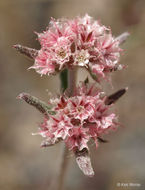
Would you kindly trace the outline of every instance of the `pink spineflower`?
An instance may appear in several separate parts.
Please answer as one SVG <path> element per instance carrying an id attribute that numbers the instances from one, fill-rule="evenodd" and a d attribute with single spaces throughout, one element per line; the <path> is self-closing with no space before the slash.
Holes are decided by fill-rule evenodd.
<path id="1" fill-rule="evenodd" d="M 64 93 L 59 96 L 51 98 L 48 103 L 46 103 L 31 95 L 26 93 L 22 93 L 17 97 L 23 100 L 37 109 L 44 115 L 44 120 L 40 125 L 39 131 L 36 133 L 42 136 L 45 140 L 41 143 L 41 147 L 45 147 L 53 145 L 61 141 L 64 141 L 68 149 L 73 151 L 78 165 L 85 175 L 92 177 L 94 174 L 89 154 L 89 143 L 90 141 L 95 143 L 96 147 L 98 147 L 98 142 L 107 142 L 102 137 L 102 135 L 107 133 L 111 130 L 115 130 L 118 126 L 117 117 L 111 108 L 114 103 L 126 92 L 127 88 L 122 89 L 108 96 L 93 84 L 90 84 L 88 78 L 77 87 L 74 90 L 74 74 L 73 67 L 83 67 L 87 69 L 93 79 L 99 82 L 103 79 L 110 79 L 108 74 L 113 71 L 120 70 L 124 67 L 119 65 L 120 53 L 123 50 L 118 46 L 121 44 L 127 39 L 129 33 L 125 32 L 116 38 L 113 37 L 110 29 L 100 24 L 100 22 L 87 15 L 83 17 L 77 17 L 73 19 L 56 19 L 52 18 L 48 27 L 45 31 L 39 34 L 37 33 L 39 42 L 41 46 L 40 50 L 29 48 L 18 44 L 13 46 L 15 48 L 21 53 L 34 60 L 34 65 L 29 68 L 35 69 L 40 75 L 52 75 L 56 74 L 64 69 L 68 70 L 67 74 L 62 72 L 61 79 L 61 84 L 65 91 Z M 62 184 L 64 176 L 63 168 L 65 168 L 67 152 L 65 148 L 64 157 L 64 164 L 61 171 L 62 179 L 60 174 L 60 188 Z"/>
<path id="2" fill-rule="evenodd" d="M 54 97 L 49 100 L 48 104 L 42 101 L 37 98 L 26 93 L 21 93 L 17 98 L 25 100 L 29 104 L 37 108 L 40 112 L 44 114 L 44 121 L 41 123 L 39 131 L 35 134 L 41 135 L 45 140 L 41 143 L 41 147 L 45 147 L 53 145 L 61 141 L 64 141 L 69 150 L 73 151 L 76 157 L 76 161 L 79 167 L 85 175 L 90 176 L 90 177 L 94 175 L 94 172 L 91 165 L 91 161 L 89 155 L 89 142 L 92 138 L 97 148 L 98 146 L 98 141 L 102 142 L 106 142 L 102 137 L 102 135 L 107 133 L 111 130 L 115 130 L 118 126 L 116 114 L 112 110 L 111 108 L 114 102 L 115 102 L 126 92 L 127 88 L 120 90 L 109 96 L 105 96 L 105 94 L 93 84 L 88 83 L 88 79 L 84 80 L 86 81 L 80 83 L 80 84 L 74 91 L 73 96 L 67 96 L 67 91 L 60 96 Z"/>
<path id="3" fill-rule="evenodd" d="M 89 70 L 89 72 L 97 77 L 98 81 L 102 78 L 106 78 L 106 74 L 111 72 L 115 68 L 119 61 L 121 48 L 120 50 L 119 46 L 119 42 L 112 35 L 110 29 L 102 25 L 97 21 L 96 21 L 91 17 L 87 15 L 83 17 L 77 17 L 71 20 L 67 19 L 60 19 L 56 20 L 52 18 L 49 26 L 45 32 L 38 34 L 38 39 L 41 45 L 41 49 L 38 51 L 38 55 L 35 58 L 35 63 L 31 68 L 37 69 L 35 70 L 42 75 L 46 74 L 50 75 L 62 70 L 62 69 L 71 67 L 76 66 L 84 67 Z"/>
<path id="4" fill-rule="evenodd" d="M 46 144 L 51 141 L 53 145 L 60 140 L 64 140 L 69 149 L 75 151 L 77 148 L 80 152 L 84 148 L 88 149 L 87 143 L 93 138 L 97 146 L 97 138 L 99 137 L 107 131 L 111 129 L 116 128 L 117 125 L 116 120 L 116 116 L 110 109 L 111 105 L 105 105 L 106 96 L 102 97 L 102 92 L 93 85 L 89 85 L 87 84 L 81 83 L 79 87 L 75 91 L 75 95 L 71 97 L 64 95 L 49 101 L 54 104 L 52 109 L 55 113 L 55 115 L 49 115 L 49 118 L 45 118 L 44 122 L 40 125 L 41 130 L 40 130 L 39 134 L 46 138 Z"/>

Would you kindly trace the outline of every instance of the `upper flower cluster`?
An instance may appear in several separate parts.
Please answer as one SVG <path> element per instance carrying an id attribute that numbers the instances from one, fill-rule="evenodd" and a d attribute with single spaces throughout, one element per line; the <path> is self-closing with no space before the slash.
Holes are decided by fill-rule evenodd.
<path id="1" fill-rule="evenodd" d="M 52 110 L 57 114 L 53 115 L 49 115 L 49 118 L 45 118 L 44 122 L 41 125 L 41 129 L 39 134 L 46 138 L 42 145 L 42 146 L 54 144 L 60 140 L 64 140 L 68 147 L 72 150 L 78 150 L 80 151 L 88 147 L 87 143 L 88 143 L 90 139 L 93 139 L 97 146 L 97 138 L 108 131 L 110 129 L 115 129 L 117 125 L 116 120 L 116 116 L 110 109 L 110 105 L 106 105 L 105 101 L 107 97 L 103 95 L 101 91 L 97 89 L 94 85 L 89 85 L 82 83 L 76 90 L 74 96 L 68 97 L 64 95 L 57 98 L 50 99 L 50 105 L 54 105 Z"/>
<path id="2" fill-rule="evenodd" d="M 35 58 L 35 63 L 31 68 L 37 69 L 35 70 L 42 75 L 45 74 L 53 74 L 67 67 L 80 66 L 86 68 L 98 78 L 105 78 L 107 73 L 113 70 L 117 65 L 119 60 L 121 48 L 120 50 L 119 45 L 119 41 L 114 38 L 111 33 L 111 30 L 102 25 L 91 17 L 87 15 L 83 17 L 77 17 L 73 20 L 63 19 L 56 20 L 52 18 L 49 25 L 48 29 L 42 33 L 38 34 L 38 39 L 41 45 L 41 49 L 38 51 L 38 55 Z"/>

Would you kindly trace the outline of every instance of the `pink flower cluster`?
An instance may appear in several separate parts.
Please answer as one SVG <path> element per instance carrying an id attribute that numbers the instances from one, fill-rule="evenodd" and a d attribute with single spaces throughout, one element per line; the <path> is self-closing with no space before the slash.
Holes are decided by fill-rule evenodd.
<path id="1" fill-rule="evenodd" d="M 81 83 L 75 91 L 75 95 L 71 97 L 67 97 L 66 95 L 61 96 L 57 98 L 50 99 L 50 104 L 53 105 L 53 110 L 57 113 L 54 115 L 50 115 L 49 118 L 45 118 L 43 123 L 40 126 L 40 131 L 37 133 L 45 137 L 45 141 L 43 142 L 42 146 L 55 144 L 60 140 L 64 140 L 66 144 L 70 150 L 78 150 L 80 151 L 88 147 L 87 143 L 88 143 L 90 139 L 93 139 L 97 147 L 97 138 L 111 129 L 115 129 L 117 127 L 116 116 L 110 109 L 111 105 L 105 105 L 106 96 L 98 89 L 93 85 Z"/>
<path id="2" fill-rule="evenodd" d="M 76 66 L 84 67 L 87 69 L 99 78 L 105 78 L 107 73 L 108 73 L 114 69 L 118 63 L 121 49 L 119 47 L 119 42 L 112 35 L 110 29 L 102 25 L 91 17 L 87 15 L 83 17 L 77 17 L 71 20 L 66 19 L 62 19 L 56 20 L 52 18 L 49 25 L 48 29 L 42 33 L 38 34 L 38 39 L 41 45 L 41 49 L 38 51 L 38 55 L 36 56 L 34 65 L 31 68 L 37 69 L 35 70 L 42 75 L 47 74 L 53 74 L 65 68 L 70 68 Z"/>

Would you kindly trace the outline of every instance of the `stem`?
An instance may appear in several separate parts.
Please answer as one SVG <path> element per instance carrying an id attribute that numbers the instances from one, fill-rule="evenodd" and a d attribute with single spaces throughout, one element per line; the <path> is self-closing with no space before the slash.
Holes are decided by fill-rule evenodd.
<path id="1" fill-rule="evenodd" d="M 64 188 L 64 183 L 67 169 L 68 165 L 68 160 L 69 162 L 67 155 L 68 157 L 68 150 L 66 146 L 64 144 L 63 150 L 64 148 L 63 153 L 62 161 L 60 171 L 59 177 L 58 181 L 59 179 L 58 184 L 58 190 L 63 190 Z"/>
<path id="2" fill-rule="evenodd" d="M 73 96 L 74 89 L 75 87 L 76 79 L 75 74 L 75 70 L 71 69 L 72 70 L 68 70 L 68 90 L 67 88 L 69 96 Z"/>
<path id="3" fill-rule="evenodd" d="M 67 87 L 68 95 L 71 96 L 73 95 L 73 93 L 75 85 L 75 70 L 66 70 L 66 71 L 60 74 L 61 83 L 61 87 L 63 87 L 63 92 Z M 66 146 L 64 145 L 63 155 L 62 160 L 60 171 L 58 178 L 58 185 L 57 190 L 62 190 L 64 189 L 64 185 L 66 173 L 68 165 L 68 160 L 69 162 L 67 155 L 68 157 L 68 150 Z"/>
<path id="4" fill-rule="evenodd" d="M 68 70 L 66 69 L 64 69 L 60 74 L 61 88 L 61 92 L 63 92 L 67 89 L 68 85 Z"/>

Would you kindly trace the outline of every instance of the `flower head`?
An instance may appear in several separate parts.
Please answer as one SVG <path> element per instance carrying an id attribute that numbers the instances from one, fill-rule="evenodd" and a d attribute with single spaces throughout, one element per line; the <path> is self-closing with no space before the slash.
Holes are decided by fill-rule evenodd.
<path id="1" fill-rule="evenodd" d="M 34 65 L 31 68 L 37 69 L 35 70 L 42 75 L 47 73 L 48 75 L 53 74 L 67 67 L 79 66 L 87 68 L 90 72 L 97 76 L 97 78 L 105 78 L 107 73 L 108 73 L 114 69 L 118 63 L 120 57 L 120 53 L 121 49 L 119 47 L 119 42 L 112 35 L 110 29 L 102 25 L 91 17 L 87 15 L 83 17 L 77 17 L 71 20 L 67 19 L 60 19 L 56 20 L 52 18 L 48 27 L 47 30 L 42 33 L 38 34 L 38 39 L 41 45 L 41 49 L 38 51 L 38 55 L 36 56 Z"/>
<path id="2" fill-rule="evenodd" d="M 41 147 L 45 147 L 53 145 L 63 140 L 68 148 L 73 151 L 76 157 L 76 161 L 79 167 L 85 175 L 92 177 L 95 174 L 92 168 L 90 159 L 89 154 L 89 147 L 88 142 L 92 139 L 98 148 L 98 141 L 103 142 L 107 142 L 102 139 L 102 135 L 107 133 L 111 129 L 116 129 L 118 124 L 116 121 L 117 117 L 115 113 L 111 109 L 113 103 L 115 102 L 126 92 L 127 88 L 120 90 L 109 96 L 105 96 L 105 94 L 93 84 L 89 84 L 87 78 L 84 82 L 80 83 L 80 85 L 76 88 L 72 97 L 68 97 L 66 93 L 56 98 L 54 97 L 50 99 L 48 104 L 42 101 L 37 98 L 26 93 L 22 93 L 16 98 L 22 99 L 29 104 L 37 108 L 40 112 L 44 114 L 44 121 L 40 125 L 40 129 L 37 134 L 41 135 L 44 139 L 41 144 Z"/>
<path id="3" fill-rule="evenodd" d="M 106 97 L 101 96 L 102 92 L 96 88 L 94 84 L 90 85 L 81 83 L 79 87 L 75 89 L 75 95 L 71 97 L 64 95 L 52 100 L 53 106 L 53 111 L 57 114 L 53 115 L 49 115 L 49 118 L 45 119 L 41 125 L 41 129 L 39 134 L 46 138 L 46 142 L 52 138 L 52 142 L 56 142 L 61 139 L 64 140 L 69 149 L 74 151 L 77 149 L 81 151 L 84 147 L 88 149 L 88 143 L 92 138 L 97 144 L 97 138 L 111 129 L 116 128 L 117 124 L 116 123 L 116 116 L 110 109 L 111 105 L 106 105 L 105 103 Z"/>

